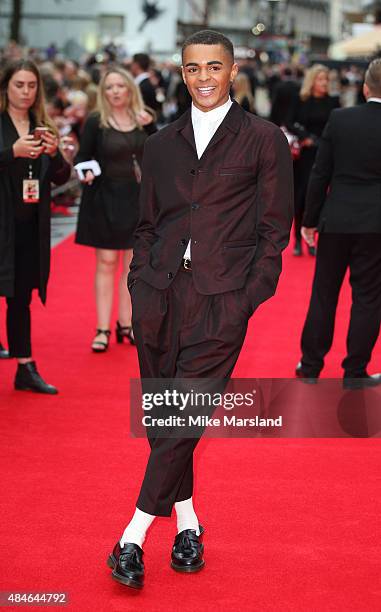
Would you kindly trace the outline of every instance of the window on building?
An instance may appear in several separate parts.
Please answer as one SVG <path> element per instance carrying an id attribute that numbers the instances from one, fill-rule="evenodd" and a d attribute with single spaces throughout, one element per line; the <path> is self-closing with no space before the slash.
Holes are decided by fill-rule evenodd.
<path id="1" fill-rule="evenodd" d="M 124 17 L 123 15 L 100 15 L 98 19 L 99 25 L 99 32 L 101 37 L 105 36 L 112 37 L 116 37 L 124 33 L 125 28 Z"/>

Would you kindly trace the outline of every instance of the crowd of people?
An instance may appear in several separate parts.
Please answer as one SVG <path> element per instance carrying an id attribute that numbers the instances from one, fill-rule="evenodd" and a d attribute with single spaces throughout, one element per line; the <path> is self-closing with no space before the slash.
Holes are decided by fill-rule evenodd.
<path id="1" fill-rule="evenodd" d="M 91 347 L 94 352 L 105 352 L 109 346 L 115 277 L 121 260 L 122 271 L 118 281 L 119 305 L 115 331 L 118 342 L 135 342 L 131 321 L 131 299 L 126 284 L 132 255 L 133 237 L 139 214 L 138 203 L 144 142 L 150 134 L 179 118 L 191 106 L 191 98 L 178 66 L 169 62 L 154 62 L 146 53 L 138 53 L 130 58 L 112 45 L 78 62 L 62 57 L 53 44 L 43 53 L 32 49 L 28 52 L 12 42 L 0 53 L 2 100 L 3 146 L 8 157 L 0 166 L 17 178 L 5 188 L 12 189 L 15 211 L 14 239 L 15 259 L 8 253 L 9 269 L 3 263 L 5 283 L 1 293 L 7 297 L 7 330 L 9 353 L 0 342 L 0 358 L 16 357 L 20 363 L 15 383 L 17 388 L 29 388 L 48 393 L 55 393 L 57 389 L 45 383 L 38 373 L 31 355 L 30 336 L 30 304 L 32 289 L 38 287 L 44 302 L 49 265 L 47 237 L 51 202 L 50 183 L 62 183 L 75 174 L 73 165 L 96 159 L 102 173 L 98 179 L 90 169 L 84 173 L 76 243 L 93 247 L 96 253 L 95 291 L 97 320 L 96 331 Z M 303 255 L 301 228 L 308 182 L 322 133 L 332 110 L 362 102 L 363 73 L 356 65 L 334 71 L 319 63 L 311 67 L 263 65 L 252 59 L 238 60 L 239 72 L 231 86 L 230 94 L 247 112 L 264 116 L 282 128 L 288 137 L 294 160 L 295 207 L 294 230 L 294 256 Z M 44 222 L 33 206 L 25 207 L 19 187 L 22 177 L 32 179 L 42 173 L 47 187 L 39 195 L 44 202 Z M 49 127 L 39 141 L 32 141 L 34 127 Z M 22 99 L 23 109 L 11 96 L 14 81 L 19 89 L 13 88 Z M 57 172 L 46 173 L 46 157 L 55 171 L 59 160 L 62 165 Z M 54 158 L 49 152 L 50 138 L 54 138 Z M 315 246 L 306 247 L 310 255 L 315 255 Z M 20 382 L 22 372 L 27 372 L 25 384 Z M 9 287 L 13 282 L 16 294 L 11 296 Z M 36 82 L 34 89 L 28 83 L 29 77 Z M 33 155 L 33 165 L 26 162 Z M 77 189 L 72 196 L 81 195 Z M 7 72 L 9 65 L 14 72 Z"/>

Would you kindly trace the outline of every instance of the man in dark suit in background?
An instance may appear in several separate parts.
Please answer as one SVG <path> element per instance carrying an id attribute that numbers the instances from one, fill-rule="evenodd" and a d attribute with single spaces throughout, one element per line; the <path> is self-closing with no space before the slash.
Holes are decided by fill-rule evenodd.
<path id="1" fill-rule="evenodd" d="M 360 388 L 378 385 L 381 381 L 381 374 L 368 375 L 367 368 L 373 349 L 379 334 L 381 315 L 381 59 L 376 59 L 370 64 L 365 77 L 364 94 L 368 102 L 360 106 L 333 111 L 324 132 L 310 179 L 303 223 L 302 234 L 311 247 L 314 243 L 315 232 L 319 230 L 319 237 L 315 273 L 310 304 L 301 339 L 302 357 L 296 369 L 296 375 L 315 383 L 324 364 L 324 358 L 332 345 L 337 302 L 345 273 L 349 267 L 352 292 L 352 306 L 347 341 L 347 355 L 341 364 L 344 370 L 344 388 Z"/>
<path id="2" fill-rule="evenodd" d="M 150 73 L 151 61 L 149 56 L 144 53 L 138 53 L 133 56 L 130 68 L 135 80 L 135 82 L 139 87 L 145 104 L 158 113 L 161 109 L 161 103 L 156 98 L 156 90 L 150 79 Z"/>
<path id="3" fill-rule="evenodd" d="M 232 44 L 224 35 L 211 31 L 202 31 L 191 36 L 183 45 L 183 76 L 192 98 L 192 107 L 179 119 L 148 139 L 145 146 L 140 206 L 141 214 L 137 230 L 129 282 L 133 305 L 133 325 L 142 379 L 182 380 L 187 379 L 226 381 L 230 376 L 244 341 L 249 318 L 258 306 L 274 294 L 281 269 L 281 253 L 288 243 L 293 211 L 292 164 L 287 141 L 279 128 L 245 111 L 229 97 L 230 87 L 237 73 Z M 202 529 L 193 506 L 193 453 L 199 438 L 156 437 L 148 433 L 151 451 L 134 516 L 108 559 L 114 578 L 123 584 L 140 588 L 143 584 L 142 545 L 148 528 L 156 516 L 169 516 L 175 506 L 178 532 L 172 551 L 171 567 L 180 572 L 195 572 L 203 567 Z"/>
<path id="4" fill-rule="evenodd" d="M 300 88 L 300 84 L 295 80 L 293 71 L 291 67 L 286 67 L 283 72 L 283 77 L 281 82 L 275 85 L 273 93 L 270 120 L 278 126 L 284 126 L 289 115 L 291 106 L 295 105 L 295 101 L 298 96 Z"/>

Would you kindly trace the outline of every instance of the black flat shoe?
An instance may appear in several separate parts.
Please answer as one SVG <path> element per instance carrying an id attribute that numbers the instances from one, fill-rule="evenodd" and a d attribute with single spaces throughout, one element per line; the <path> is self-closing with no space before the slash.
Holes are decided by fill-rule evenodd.
<path id="1" fill-rule="evenodd" d="M 111 330 L 105 330 L 98 328 L 97 327 L 96 331 L 96 335 L 91 346 L 93 352 L 97 353 L 101 353 L 106 352 L 109 346 L 109 339 L 111 334 Z M 106 341 L 101 340 L 97 339 L 97 337 L 102 334 L 106 336 Z"/>
<path id="2" fill-rule="evenodd" d="M 115 333 L 116 331 L 116 335 L 117 343 L 123 343 L 123 342 L 125 338 L 129 341 L 131 345 L 135 345 L 135 340 L 133 332 L 132 326 L 121 326 L 119 322 L 120 321 L 117 321 L 116 328 Z"/>
<path id="3" fill-rule="evenodd" d="M 372 375 L 365 375 L 361 377 L 355 378 L 348 377 L 344 377 L 343 382 L 343 388 L 346 390 L 358 390 L 366 388 L 369 388 L 377 386 L 381 384 L 381 373 L 377 373 Z"/>
<path id="4" fill-rule="evenodd" d="M 137 589 L 141 589 L 144 584 L 144 574 L 143 551 L 137 544 L 131 543 L 127 543 L 121 548 L 119 541 L 115 546 L 107 561 L 107 565 L 113 570 L 112 575 L 113 579 L 126 586 Z"/>
<path id="5" fill-rule="evenodd" d="M 0 359 L 7 359 L 9 358 L 9 354 L 8 350 L 6 350 L 4 346 L 0 343 Z"/>
<path id="6" fill-rule="evenodd" d="M 318 375 L 317 373 L 314 377 L 313 375 L 306 374 L 304 370 L 301 362 L 298 362 L 295 369 L 295 373 L 296 377 L 306 384 L 317 384 L 318 379 Z"/>
<path id="7" fill-rule="evenodd" d="M 200 571 L 204 567 L 205 563 L 203 557 L 204 547 L 202 543 L 201 543 L 204 532 L 203 526 L 199 525 L 200 536 L 196 535 L 196 531 L 189 529 L 184 530 L 177 534 L 174 541 L 171 558 L 171 567 L 178 572 L 189 573 Z"/>
<path id="8" fill-rule="evenodd" d="M 18 364 L 14 385 L 15 390 L 32 391 L 39 393 L 53 395 L 57 394 L 58 390 L 53 386 L 45 382 L 37 371 L 35 362 L 33 361 L 25 364 Z"/>

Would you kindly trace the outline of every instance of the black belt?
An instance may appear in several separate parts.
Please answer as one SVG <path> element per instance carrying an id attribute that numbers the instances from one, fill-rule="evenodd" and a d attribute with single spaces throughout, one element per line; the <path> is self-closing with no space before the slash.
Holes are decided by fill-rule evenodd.
<path id="1" fill-rule="evenodd" d="M 187 258 L 183 258 L 182 262 L 182 266 L 185 270 L 190 271 L 192 270 L 191 261 L 191 259 Z"/>

